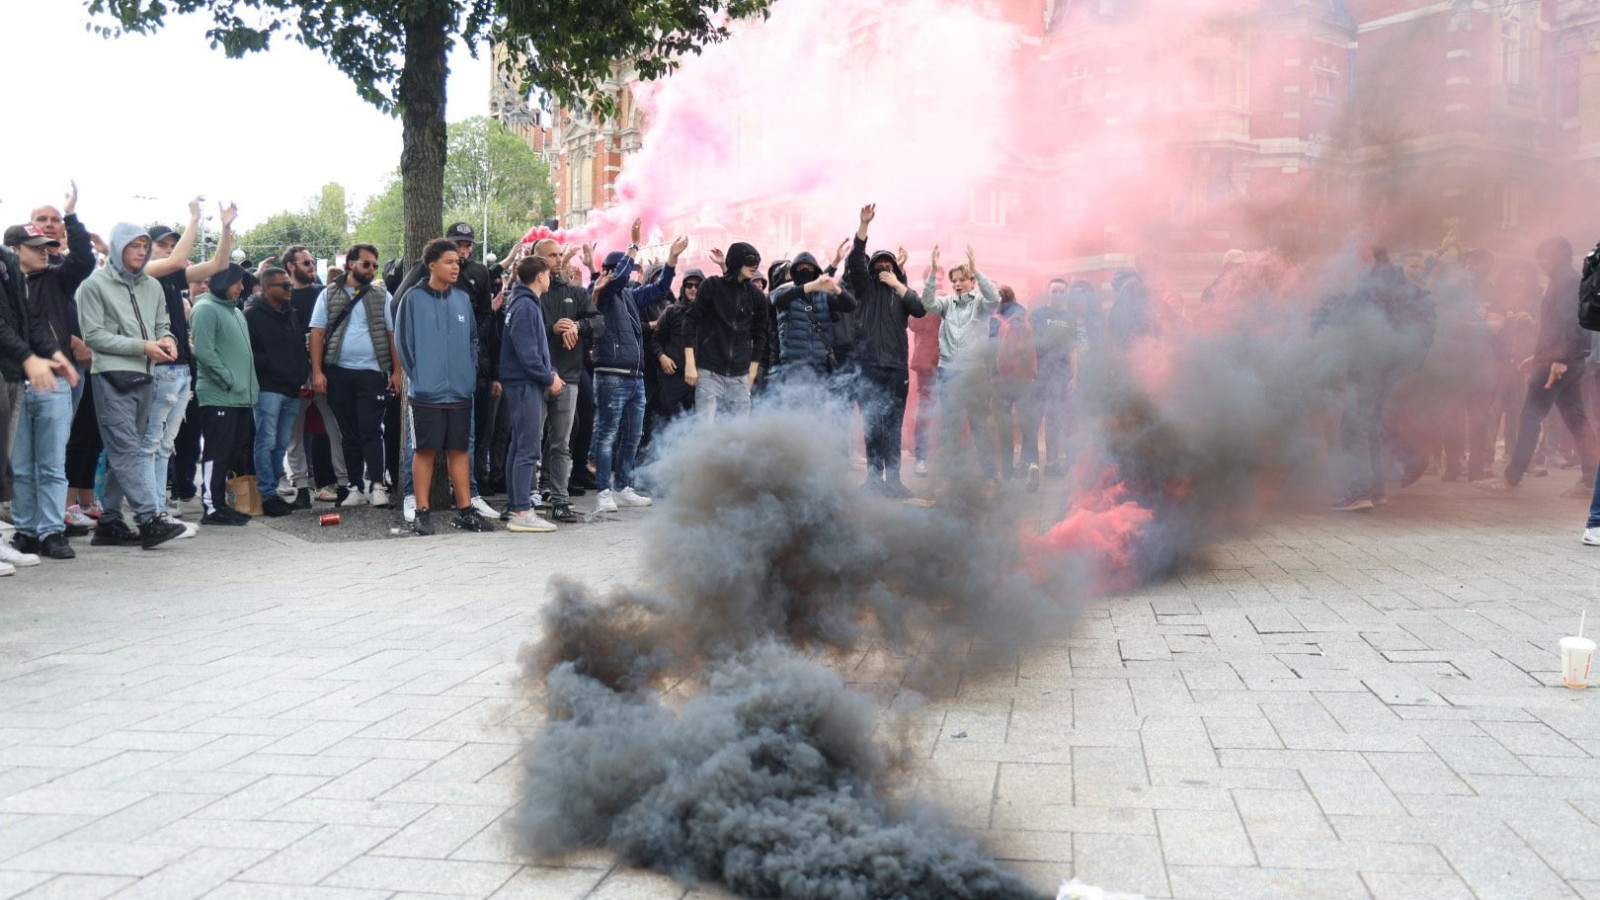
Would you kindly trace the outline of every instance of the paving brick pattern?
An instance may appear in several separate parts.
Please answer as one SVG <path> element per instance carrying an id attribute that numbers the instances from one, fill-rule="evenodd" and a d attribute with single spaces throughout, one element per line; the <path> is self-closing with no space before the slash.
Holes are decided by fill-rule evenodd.
<path id="1" fill-rule="evenodd" d="M 1071 876 L 1127 894 L 1187 900 L 1600 898 L 1600 693 L 1561 689 L 1554 646 L 1597 590 L 1600 552 L 1577 545 L 1583 504 L 1554 498 L 1569 476 L 1558 474 L 1510 501 L 1483 497 L 1463 486 L 1422 484 L 1370 516 L 1304 515 L 1268 522 L 1211 550 L 1206 563 L 1165 583 L 1096 605 L 1073 633 L 935 686 L 904 729 L 924 762 L 909 789 L 932 797 L 1043 889 Z M 714 888 L 689 889 L 590 851 L 556 866 L 532 866 L 515 854 L 504 823 L 517 794 L 519 743 L 539 719 L 517 687 L 516 650 L 531 636 L 548 577 L 560 571 L 620 582 L 638 574 L 636 517 L 536 536 L 502 534 L 317 546 L 260 526 L 214 533 L 154 553 L 81 547 L 81 559 L 0 579 L 0 897 L 249 900 L 640 900 L 726 897 Z M 839 663 L 853 681 L 888 698 L 904 688 L 909 660 L 876 648 Z"/>

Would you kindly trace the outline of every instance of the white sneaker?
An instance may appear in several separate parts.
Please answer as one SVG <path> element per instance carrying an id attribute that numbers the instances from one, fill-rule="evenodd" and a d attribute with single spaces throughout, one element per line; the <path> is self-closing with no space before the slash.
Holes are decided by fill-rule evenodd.
<path id="1" fill-rule="evenodd" d="M 611 490 L 601 490 L 597 497 L 595 513 L 616 513 L 618 510 L 618 505 Z"/>
<path id="2" fill-rule="evenodd" d="M 1600 527 L 1595 528 L 1586 528 L 1582 537 L 1582 543 L 1587 546 L 1600 546 Z"/>
<path id="3" fill-rule="evenodd" d="M 198 533 L 201 527 L 196 523 L 188 521 L 180 522 L 186 530 L 184 534 L 178 536 L 178 539 L 189 539 L 195 537 Z"/>
<path id="4" fill-rule="evenodd" d="M 914 474 L 919 477 L 926 477 L 929 473 L 929 467 L 926 460 L 919 459 L 915 462 L 913 470 Z"/>
<path id="5" fill-rule="evenodd" d="M 92 528 L 97 524 L 95 519 L 89 517 L 81 512 L 80 508 L 75 505 L 66 509 L 64 520 L 66 525 L 88 528 Z"/>
<path id="6" fill-rule="evenodd" d="M 368 501 L 366 496 L 359 487 L 353 487 L 348 490 L 346 498 L 337 504 L 338 508 L 347 509 L 359 507 L 368 505 Z"/>
<path id="7" fill-rule="evenodd" d="M 9 576 L 14 575 L 16 571 L 15 567 L 7 563 L 0 562 L 0 577 Z"/>
<path id="8" fill-rule="evenodd" d="M 388 508 L 392 506 L 392 502 L 385 486 L 379 483 L 373 483 L 370 487 L 370 502 L 372 506 L 380 508 Z"/>
<path id="9" fill-rule="evenodd" d="M 500 511 L 495 509 L 481 496 L 475 496 L 471 498 L 471 505 L 483 518 L 494 520 L 498 520 L 501 515 Z"/>
<path id="10" fill-rule="evenodd" d="M 414 495 L 406 495 L 403 500 L 403 516 L 404 520 L 407 524 L 411 524 L 415 522 L 416 514 L 416 503 Z"/>
<path id="11" fill-rule="evenodd" d="M 653 505 L 653 500 L 638 494 L 631 485 L 623 489 L 615 496 L 615 504 L 620 507 L 647 507 Z"/>
<path id="12" fill-rule="evenodd" d="M 0 545 L 0 563 L 8 564 L 14 567 L 28 567 L 40 565 L 40 558 L 35 554 L 19 552 L 9 541 L 2 541 Z"/>
<path id="13" fill-rule="evenodd" d="M 546 520 L 538 516 L 531 510 L 512 514 L 507 523 L 506 529 L 511 532 L 528 533 L 536 533 L 553 532 L 557 530 L 555 523 Z"/>

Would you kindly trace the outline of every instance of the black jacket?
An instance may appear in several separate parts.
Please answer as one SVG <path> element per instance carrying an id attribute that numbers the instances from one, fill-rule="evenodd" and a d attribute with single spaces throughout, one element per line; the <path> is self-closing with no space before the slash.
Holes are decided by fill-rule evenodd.
<path id="1" fill-rule="evenodd" d="M 244 313 L 250 339 L 258 383 L 261 391 L 297 397 L 310 376 L 309 357 L 298 315 L 292 304 L 286 303 L 282 312 L 275 311 L 263 298 L 247 303 Z"/>
<path id="2" fill-rule="evenodd" d="M 60 349 L 51 335 L 48 322 L 42 317 L 33 314 L 19 260 L 15 252 L 9 248 L 0 248 L 0 379 L 14 383 L 24 381 L 23 361 L 34 355 L 49 359 Z"/>
<path id="3" fill-rule="evenodd" d="M 1588 357 L 1591 336 L 1578 323 L 1579 274 L 1569 268 L 1550 278 L 1542 300 L 1539 318 L 1539 335 L 1534 355 L 1536 363 L 1547 369 L 1550 363 L 1561 362 L 1573 367 Z M 1540 377 L 1536 368 L 1533 375 Z"/>
<path id="4" fill-rule="evenodd" d="M 907 319 L 924 317 L 926 312 L 918 292 L 911 288 L 893 253 L 881 250 L 868 258 L 864 241 L 856 236 L 846 263 L 845 286 L 853 293 L 857 302 L 854 323 L 852 358 L 861 365 L 905 369 L 908 363 L 909 347 Z M 902 298 L 871 273 L 872 263 L 886 258 L 906 290 Z M 835 341 L 841 337 L 836 329 Z"/>
<path id="5" fill-rule="evenodd" d="M 767 349 L 769 312 L 765 296 L 754 282 L 737 282 L 738 270 L 730 258 L 729 267 L 731 274 L 712 277 L 702 282 L 695 301 L 690 305 L 686 315 L 695 353 L 697 370 L 711 372 L 728 377 L 748 377 L 752 360 L 760 360 Z"/>
<path id="6" fill-rule="evenodd" d="M 95 270 L 95 254 L 88 232 L 75 215 L 69 215 L 64 218 L 70 252 L 62 261 L 25 277 L 30 312 L 44 321 L 59 349 L 70 358 L 71 337 L 81 337 L 81 329 L 78 321 L 75 291 Z"/>
<path id="7" fill-rule="evenodd" d="M 549 352 L 551 364 L 563 380 L 576 385 L 580 377 L 586 343 L 591 344 L 605 333 L 605 318 L 595 306 L 588 290 L 552 276 L 550 288 L 540 299 L 544 326 L 549 339 Z M 580 340 L 570 349 L 566 348 L 561 337 L 554 332 L 555 323 L 562 318 L 571 319 L 577 324 Z"/>
<path id="8" fill-rule="evenodd" d="M 852 292 L 842 288 L 838 296 L 820 292 L 806 294 L 801 284 L 791 282 L 777 289 L 770 297 L 776 323 L 775 343 L 779 345 L 779 364 L 785 366 L 803 366 L 820 372 L 828 370 L 826 360 L 833 348 L 835 321 L 855 311 L 857 304 Z M 812 255 L 804 252 L 797 255 L 789 271 L 806 263 L 820 272 L 821 268 Z"/>

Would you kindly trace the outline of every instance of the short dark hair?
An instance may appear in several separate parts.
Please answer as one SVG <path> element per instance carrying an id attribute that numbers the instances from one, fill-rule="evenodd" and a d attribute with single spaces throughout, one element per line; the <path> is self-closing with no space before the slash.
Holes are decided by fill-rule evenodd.
<path id="1" fill-rule="evenodd" d="M 550 270 L 549 263 L 541 257 L 529 255 L 522 258 L 518 263 L 515 272 L 518 282 L 524 285 L 529 285 L 542 273 Z"/>
<path id="2" fill-rule="evenodd" d="M 269 266 L 262 269 L 259 277 L 264 282 L 267 277 L 277 275 L 288 276 L 287 271 L 283 268 L 276 266 Z"/>
<path id="3" fill-rule="evenodd" d="M 459 253 L 455 240 L 441 237 L 429 241 L 425 246 L 423 252 L 423 261 L 425 265 L 430 265 L 440 259 L 446 253 Z"/>
<path id="4" fill-rule="evenodd" d="M 310 253 L 309 249 L 304 245 L 295 244 L 297 245 L 291 245 L 284 249 L 282 259 L 285 265 L 292 264 L 296 256 L 301 252 Z"/>
<path id="5" fill-rule="evenodd" d="M 375 245 L 368 243 L 355 243 L 350 246 L 346 252 L 346 266 L 352 261 L 358 259 L 360 254 L 365 253 L 370 253 L 373 257 L 375 263 L 379 262 L 381 259 L 378 249 Z"/>

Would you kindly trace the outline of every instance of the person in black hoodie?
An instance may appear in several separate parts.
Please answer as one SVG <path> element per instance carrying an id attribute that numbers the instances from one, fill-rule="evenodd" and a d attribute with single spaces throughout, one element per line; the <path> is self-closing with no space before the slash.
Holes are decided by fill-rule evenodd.
<path id="1" fill-rule="evenodd" d="M 686 353 L 691 339 L 688 329 L 687 313 L 705 279 L 702 269 L 695 268 L 685 271 L 677 298 L 663 310 L 656 323 L 654 334 L 655 359 L 660 373 L 656 408 L 652 411 L 656 420 L 655 429 L 659 432 L 680 416 L 693 411 L 695 391 L 685 380 Z"/>
<path id="2" fill-rule="evenodd" d="M 64 535 L 67 488 L 64 453 L 73 417 L 72 392 L 78 381 L 78 369 L 68 365 L 50 390 L 42 390 L 30 379 L 17 399 L 21 413 L 15 416 L 14 446 L 0 464 L 14 466 L 15 494 L 11 511 L 16 534 L 9 549 L 0 549 L 0 562 L 29 564 L 24 557 L 41 555 L 64 560 L 75 556 Z M 31 331 L 41 326 L 63 350 L 79 331 L 73 295 L 78 285 L 93 272 L 95 258 L 88 232 L 74 215 L 70 196 L 63 221 L 71 253 L 52 264 L 51 255 L 60 243 L 32 226 L 15 226 L 6 230 L 5 245 L 17 254 L 5 260 L 8 287 L 15 291 L 19 280 Z M 44 361 L 66 362 L 66 355 L 60 350 Z M 0 309 L 0 319 L 8 316 Z"/>
<path id="3" fill-rule="evenodd" d="M 833 349 L 835 321 L 855 311 L 857 305 L 854 295 L 824 272 L 812 253 L 798 253 L 787 270 L 792 280 L 771 294 L 775 337 L 769 341 L 769 346 L 777 344 L 775 377 L 786 383 L 820 382 L 836 371 L 838 362 Z"/>
<path id="4" fill-rule="evenodd" d="M 751 244 L 741 242 L 732 244 L 726 252 L 726 273 L 703 282 L 686 315 L 691 341 L 685 352 L 685 382 L 696 389 L 696 414 L 702 422 L 714 421 L 720 406 L 737 416 L 750 413 L 750 392 L 767 346 L 769 314 L 765 296 L 755 283 L 761 256 Z"/>
<path id="5" fill-rule="evenodd" d="M 859 396 L 865 428 L 868 472 L 865 488 L 903 499 L 913 494 L 901 481 L 902 429 L 909 384 L 907 320 L 927 315 L 918 292 L 908 289 L 906 277 L 893 251 L 879 251 L 868 257 L 866 246 L 869 225 L 875 217 L 875 203 L 861 209 L 859 228 L 847 259 L 845 284 L 857 298 L 852 356 L 859 373 Z"/>
<path id="6" fill-rule="evenodd" d="M 296 311 L 290 301 L 291 283 L 288 272 L 278 267 L 268 267 L 261 274 L 263 293 L 244 309 L 260 391 L 254 412 L 255 432 L 253 456 L 265 514 L 274 517 L 287 515 L 296 509 L 277 494 L 279 478 L 299 410 L 300 389 L 309 377 L 310 365 L 301 325 Z"/>
<path id="7" fill-rule="evenodd" d="M 1590 336 L 1578 322 L 1579 274 L 1573 265 L 1574 252 L 1569 241 L 1559 236 L 1545 239 L 1538 246 L 1534 255 L 1548 282 L 1540 308 L 1538 341 L 1534 353 L 1517 367 L 1528 375 L 1526 396 L 1517 433 L 1517 440 L 1503 479 L 1478 485 L 1486 490 L 1503 492 L 1516 489 L 1527 471 L 1540 436 L 1542 422 L 1553 407 L 1558 409 L 1578 448 L 1582 460 L 1583 486 L 1596 475 L 1599 453 L 1582 396 L 1583 364 L 1590 352 Z M 1568 493 L 1586 495 L 1589 491 L 1573 489 Z"/>

